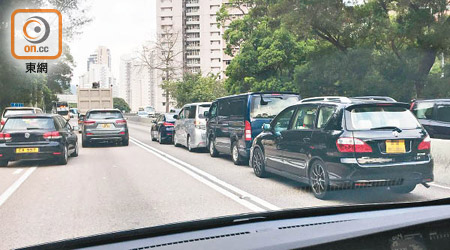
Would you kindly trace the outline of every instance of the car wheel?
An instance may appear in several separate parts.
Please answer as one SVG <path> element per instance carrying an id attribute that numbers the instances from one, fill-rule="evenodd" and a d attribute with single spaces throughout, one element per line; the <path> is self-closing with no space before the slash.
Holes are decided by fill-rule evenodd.
<path id="1" fill-rule="evenodd" d="M 78 149 L 79 151 L 78 146 L 78 140 L 75 144 L 75 148 L 73 153 L 70 155 L 73 157 L 77 157 L 78 155 Z"/>
<path id="2" fill-rule="evenodd" d="M 68 151 L 68 147 L 69 146 L 65 145 L 61 156 L 59 157 L 58 164 L 61 165 L 66 165 L 68 162 L 68 156 L 69 158 Z"/>
<path id="3" fill-rule="evenodd" d="M 258 147 L 254 147 L 252 157 L 250 163 L 256 176 L 262 178 L 266 177 L 265 164 L 265 159 L 264 154 L 260 148 Z"/>
<path id="4" fill-rule="evenodd" d="M 125 138 L 124 140 L 123 138 L 122 145 L 124 146 L 128 146 L 129 144 L 129 138 Z"/>
<path id="5" fill-rule="evenodd" d="M 215 141 L 212 137 L 209 141 L 209 152 L 211 157 L 216 157 L 220 154 L 219 153 L 215 146 Z"/>
<path id="6" fill-rule="evenodd" d="M 1 160 L 0 163 L 0 167 L 7 167 L 8 165 L 8 161 L 6 160 Z"/>
<path id="7" fill-rule="evenodd" d="M 154 136 L 153 137 L 154 133 L 151 129 L 150 133 L 151 139 L 152 141 L 156 141 L 157 140 Z"/>
<path id="8" fill-rule="evenodd" d="M 312 191 L 315 197 L 323 200 L 328 198 L 329 196 L 329 180 L 328 173 L 325 168 L 324 164 L 320 161 L 317 160 L 312 163 L 309 173 L 309 179 Z"/>
<path id="9" fill-rule="evenodd" d="M 163 141 L 161 131 L 159 131 L 158 134 L 158 140 L 160 144 L 163 144 Z"/>
<path id="10" fill-rule="evenodd" d="M 195 148 L 192 148 L 191 141 L 190 142 L 190 137 L 188 134 L 187 139 L 187 147 L 189 152 L 194 152 L 195 150 Z"/>
<path id="11" fill-rule="evenodd" d="M 175 132 L 173 136 L 173 143 L 175 147 L 180 147 L 181 146 L 178 142 L 177 137 L 177 133 Z"/>
<path id="12" fill-rule="evenodd" d="M 416 185 L 414 184 L 412 185 L 395 186 L 393 186 L 389 188 L 392 192 L 400 194 L 406 194 L 411 192 L 415 189 Z"/>
<path id="13" fill-rule="evenodd" d="M 232 149 L 231 150 L 233 163 L 236 165 L 242 165 L 244 161 L 242 156 L 239 153 L 238 144 L 236 140 L 232 145 Z"/>

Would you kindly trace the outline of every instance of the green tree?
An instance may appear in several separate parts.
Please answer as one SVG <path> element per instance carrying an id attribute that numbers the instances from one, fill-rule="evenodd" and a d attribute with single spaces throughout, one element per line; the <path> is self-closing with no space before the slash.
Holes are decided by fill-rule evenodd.
<path id="1" fill-rule="evenodd" d="M 182 107 L 184 105 L 188 103 L 201 102 L 207 102 L 212 101 L 217 98 L 226 95 L 227 93 L 224 87 L 223 81 L 219 80 L 217 75 L 210 75 L 203 77 L 199 72 L 198 74 L 186 73 L 183 78 L 183 79 L 175 83 L 175 91 L 173 95 L 177 103 L 178 107 Z"/>
<path id="2" fill-rule="evenodd" d="M 113 107 L 122 111 L 124 111 L 128 113 L 131 110 L 127 102 L 122 98 L 114 97 L 113 100 Z"/>

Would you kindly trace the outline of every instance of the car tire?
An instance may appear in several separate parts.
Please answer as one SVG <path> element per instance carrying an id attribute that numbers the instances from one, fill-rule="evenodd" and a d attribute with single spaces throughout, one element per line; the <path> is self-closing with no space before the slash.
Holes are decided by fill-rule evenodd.
<path id="1" fill-rule="evenodd" d="M 195 150 L 195 148 L 192 148 L 190 142 L 190 137 L 188 134 L 187 139 L 187 143 L 186 141 L 187 148 L 189 152 L 194 152 Z"/>
<path id="2" fill-rule="evenodd" d="M 410 193 L 411 192 L 415 189 L 416 185 L 414 184 L 412 185 L 407 185 L 397 186 L 393 186 L 389 188 L 393 193 L 404 194 Z"/>
<path id="3" fill-rule="evenodd" d="M 253 150 L 252 156 L 250 162 L 252 168 L 256 176 L 260 178 L 263 178 L 267 176 L 267 174 L 265 170 L 265 157 L 263 152 L 260 147 L 255 147 Z"/>
<path id="4" fill-rule="evenodd" d="M 77 151 L 79 150 L 78 145 L 78 140 L 75 144 L 75 149 L 73 153 L 72 152 L 71 157 L 77 157 L 79 152 Z"/>
<path id="5" fill-rule="evenodd" d="M 159 144 L 163 144 L 164 142 L 162 138 L 161 132 L 159 130 L 158 134 L 158 138 Z"/>
<path id="6" fill-rule="evenodd" d="M 85 140 L 82 140 L 82 147 L 85 148 L 90 146 L 90 145 L 89 141 Z"/>
<path id="7" fill-rule="evenodd" d="M 6 160 L 1 160 L 0 163 L 0 167 L 7 167 L 8 165 L 8 161 Z"/>
<path id="8" fill-rule="evenodd" d="M 58 159 L 58 164 L 61 165 L 67 165 L 68 161 L 69 154 L 68 153 L 68 146 L 66 145 L 65 144 L 64 149 L 61 155 Z"/>
<path id="9" fill-rule="evenodd" d="M 152 130 L 150 131 L 151 139 L 152 141 L 156 141 L 157 140 L 153 135 L 153 131 Z"/>
<path id="10" fill-rule="evenodd" d="M 122 145 L 123 146 L 128 146 L 129 144 L 129 138 L 125 138 L 124 140 L 123 138 Z"/>
<path id="11" fill-rule="evenodd" d="M 243 157 L 239 154 L 238 144 L 236 140 L 235 142 L 233 142 L 231 149 L 232 159 L 234 164 L 237 165 L 242 165 L 244 161 Z"/>
<path id="12" fill-rule="evenodd" d="M 215 157 L 219 156 L 219 153 L 215 146 L 215 141 L 212 137 L 209 141 L 209 145 L 208 146 L 209 152 L 211 157 Z"/>
<path id="13" fill-rule="evenodd" d="M 329 180 L 329 176 L 325 166 L 323 162 L 319 160 L 315 160 L 317 161 L 312 162 L 311 166 L 309 170 L 309 181 L 311 188 L 312 191 L 315 197 L 319 199 L 324 200 L 328 199 L 330 196 Z"/>

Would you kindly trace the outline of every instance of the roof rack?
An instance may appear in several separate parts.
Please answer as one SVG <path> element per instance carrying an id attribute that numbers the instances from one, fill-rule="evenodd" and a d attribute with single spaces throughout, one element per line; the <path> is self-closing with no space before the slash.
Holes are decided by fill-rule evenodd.
<path id="1" fill-rule="evenodd" d="M 350 97 L 353 99 L 364 100 L 383 101 L 391 101 L 395 102 L 396 100 L 394 98 L 387 96 L 358 96 L 354 97 Z"/>
<path id="2" fill-rule="evenodd" d="M 313 102 L 320 101 L 334 102 L 343 103 L 351 103 L 351 101 L 348 97 L 338 96 L 323 96 L 321 97 L 316 97 L 306 98 L 299 101 L 299 103 Z"/>

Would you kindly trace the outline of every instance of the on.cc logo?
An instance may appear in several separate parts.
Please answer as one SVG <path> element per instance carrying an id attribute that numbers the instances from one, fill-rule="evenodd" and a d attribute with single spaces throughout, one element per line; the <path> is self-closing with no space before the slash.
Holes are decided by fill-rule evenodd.
<path id="1" fill-rule="evenodd" d="M 44 42 L 48 37 L 50 33 L 50 27 L 48 23 L 44 18 L 38 16 L 34 16 L 29 18 L 28 18 L 26 23 L 24 24 L 23 29 L 23 34 L 25 38 L 25 39 L 31 43 L 36 44 Z"/>

